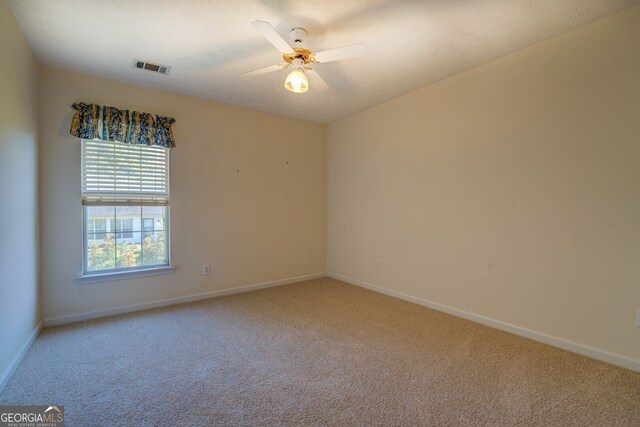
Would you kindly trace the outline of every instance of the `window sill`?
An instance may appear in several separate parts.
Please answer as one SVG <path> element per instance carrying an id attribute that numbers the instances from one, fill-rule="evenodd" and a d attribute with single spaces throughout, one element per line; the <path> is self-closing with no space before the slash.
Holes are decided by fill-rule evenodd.
<path id="1" fill-rule="evenodd" d="M 175 271 L 176 267 L 174 266 L 163 266 L 161 267 L 156 267 L 152 268 L 128 271 L 122 271 L 103 273 L 91 274 L 83 275 L 76 277 L 76 282 L 81 284 L 120 280 L 142 277 L 171 274 Z"/>

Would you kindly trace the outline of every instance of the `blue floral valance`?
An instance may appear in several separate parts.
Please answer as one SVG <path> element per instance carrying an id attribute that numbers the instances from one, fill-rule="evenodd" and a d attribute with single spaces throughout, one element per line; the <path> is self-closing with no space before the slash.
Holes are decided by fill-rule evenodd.
<path id="1" fill-rule="evenodd" d="M 171 127 L 176 119 L 136 111 L 122 110 L 112 107 L 81 103 L 75 103 L 71 106 L 76 110 L 73 118 L 70 131 L 71 135 L 84 139 L 98 139 L 108 141 L 115 141 L 133 144 L 154 145 L 169 148 L 176 147 Z"/>

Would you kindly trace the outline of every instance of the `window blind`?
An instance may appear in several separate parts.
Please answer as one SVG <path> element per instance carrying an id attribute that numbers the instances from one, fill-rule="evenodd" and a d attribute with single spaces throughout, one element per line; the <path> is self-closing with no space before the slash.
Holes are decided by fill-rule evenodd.
<path id="1" fill-rule="evenodd" d="M 169 204 L 169 150 L 158 146 L 135 145 L 118 142 L 93 140 L 82 140 L 82 205 L 152 205 L 165 206 Z"/>

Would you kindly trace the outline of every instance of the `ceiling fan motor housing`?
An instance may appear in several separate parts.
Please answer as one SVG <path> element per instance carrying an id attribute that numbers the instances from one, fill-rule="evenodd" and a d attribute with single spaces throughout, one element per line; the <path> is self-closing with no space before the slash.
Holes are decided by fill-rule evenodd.
<path id="1" fill-rule="evenodd" d="M 289 35 L 294 52 L 295 53 L 287 53 L 283 54 L 283 58 L 287 63 L 293 64 L 297 60 L 301 60 L 302 63 L 306 64 L 314 62 L 311 51 L 304 47 L 304 43 L 307 35 L 307 31 L 301 28 L 296 27 L 290 30 Z"/>
<path id="2" fill-rule="evenodd" d="M 291 29 L 289 33 L 289 37 L 291 42 L 294 46 L 292 47 L 303 47 L 303 43 L 304 44 L 307 37 L 307 32 L 306 30 L 302 28 L 297 27 L 292 29 Z"/>

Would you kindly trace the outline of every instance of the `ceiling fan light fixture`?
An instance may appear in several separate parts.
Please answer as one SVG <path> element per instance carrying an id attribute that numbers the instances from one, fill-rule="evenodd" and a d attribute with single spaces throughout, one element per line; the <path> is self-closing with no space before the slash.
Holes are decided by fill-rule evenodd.
<path id="1" fill-rule="evenodd" d="M 289 73 L 284 83 L 284 87 L 291 92 L 296 93 L 304 93 L 308 91 L 309 84 L 306 76 L 303 69 L 300 67 L 295 67 L 293 71 Z"/>
<path id="2" fill-rule="evenodd" d="M 285 62 L 271 66 L 264 67 L 241 75 L 257 75 L 276 71 L 291 66 L 292 70 L 285 79 L 284 88 L 293 93 L 304 93 L 308 91 L 309 85 L 306 73 L 310 76 L 314 85 L 314 90 L 323 91 L 329 88 L 327 84 L 311 66 L 313 64 L 323 63 L 358 57 L 367 53 L 368 48 L 362 43 L 315 53 L 304 46 L 307 33 L 303 28 L 295 27 L 289 33 L 291 43 L 287 42 L 267 21 L 252 21 L 252 26 L 281 53 Z"/>

